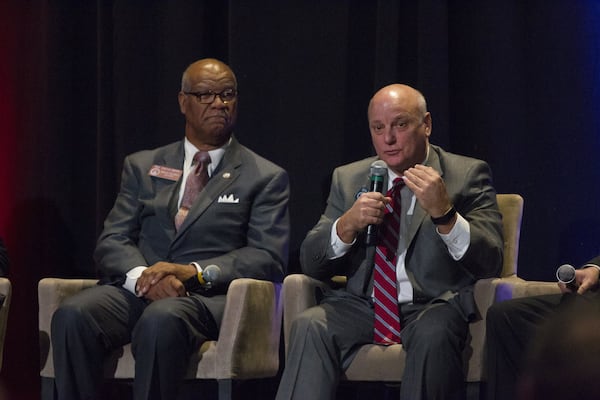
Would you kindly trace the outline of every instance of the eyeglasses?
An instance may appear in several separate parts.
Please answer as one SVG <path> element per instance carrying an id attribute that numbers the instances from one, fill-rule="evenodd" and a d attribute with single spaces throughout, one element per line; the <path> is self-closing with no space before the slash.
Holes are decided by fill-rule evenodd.
<path id="1" fill-rule="evenodd" d="M 235 100 L 239 92 L 235 89 L 226 89 L 221 92 L 217 93 L 212 91 L 202 92 L 182 92 L 187 95 L 191 95 L 195 97 L 199 103 L 204 104 L 212 104 L 217 96 L 221 99 L 222 102 L 226 104 L 231 101 Z"/>

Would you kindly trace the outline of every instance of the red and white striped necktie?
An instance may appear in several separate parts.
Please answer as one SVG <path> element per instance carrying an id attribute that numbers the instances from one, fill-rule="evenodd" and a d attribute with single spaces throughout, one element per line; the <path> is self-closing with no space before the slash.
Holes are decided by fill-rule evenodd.
<path id="1" fill-rule="evenodd" d="M 398 244 L 399 240 L 401 208 L 400 190 L 404 184 L 403 178 L 396 178 L 391 189 L 386 194 L 393 199 L 387 206 L 384 219 L 378 230 L 378 238 L 374 260 L 374 308 L 375 312 L 374 329 L 374 343 L 388 345 L 401 343 L 400 334 L 401 328 L 398 301 L 396 270 Z"/>

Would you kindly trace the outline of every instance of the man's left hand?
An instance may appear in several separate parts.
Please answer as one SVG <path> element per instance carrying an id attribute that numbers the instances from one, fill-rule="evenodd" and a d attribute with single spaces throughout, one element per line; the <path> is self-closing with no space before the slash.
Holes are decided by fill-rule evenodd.
<path id="1" fill-rule="evenodd" d="M 143 296 L 149 300 L 154 301 L 170 297 L 182 297 L 186 295 L 186 291 L 184 286 L 182 282 L 173 275 L 167 275 L 161 279 L 155 284 L 151 286 L 147 293 Z"/>
<path id="2" fill-rule="evenodd" d="M 577 287 L 577 294 L 585 294 L 588 290 L 597 288 L 599 283 L 600 271 L 598 268 L 592 266 L 575 270 L 575 287 Z M 565 284 L 561 282 L 558 283 L 562 293 L 572 292 L 571 288 Z"/>
<path id="3" fill-rule="evenodd" d="M 198 273 L 194 265 L 186 264 L 177 264 L 165 262 L 159 262 L 144 270 L 138 279 L 136 285 L 138 295 L 145 296 L 150 291 L 153 286 L 157 284 L 165 277 L 172 274 L 174 277 L 182 282 Z"/>
<path id="4" fill-rule="evenodd" d="M 421 206 L 430 216 L 435 218 L 443 216 L 452 206 L 443 180 L 436 170 L 428 166 L 418 164 L 413 167 L 408 169 L 404 173 L 404 182 L 415 195 Z"/>

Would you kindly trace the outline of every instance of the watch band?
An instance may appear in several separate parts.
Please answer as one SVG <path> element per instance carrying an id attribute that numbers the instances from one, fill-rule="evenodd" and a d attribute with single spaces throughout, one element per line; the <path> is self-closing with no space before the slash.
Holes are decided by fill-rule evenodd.
<path id="1" fill-rule="evenodd" d="M 432 222 L 436 225 L 444 225 L 448 223 L 453 219 L 456 214 L 456 210 L 453 205 L 445 214 L 437 218 L 431 217 Z"/>

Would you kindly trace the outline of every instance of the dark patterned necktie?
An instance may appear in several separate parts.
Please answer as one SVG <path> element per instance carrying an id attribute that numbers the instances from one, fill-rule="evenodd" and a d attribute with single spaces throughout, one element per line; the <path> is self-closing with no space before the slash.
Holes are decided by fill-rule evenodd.
<path id="1" fill-rule="evenodd" d="M 399 239 L 401 210 L 400 191 L 405 182 L 400 178 L 396 178 L 391 189 L 387 192 L 387 196 L 391 197 L 392 201 L 387 205 L 384 219 L 378 230 L 378 239 L 374 261 L 374 308 L 375 312 L 374 329 L 374 343 L 387 345 L 401 343 L 400 334 L 401 329 L 398 302 L 397 280 L 396 275 L 397 252 Z"/>
<path id="2" fill-rule="evenodd" d="M 209 153 L 204 151 L 198 151 L 194 156 L 192 164 L 195 168 L 190 172 L 186 180 L 184 192 L 180 205 L 180 207 L 175 217 L 175 227 L 178 230 L 185 219 L 192 205 L 195 201 L 198 195 L 202 191 L 208 180 L 208 166 L 211 161 Z"/>

